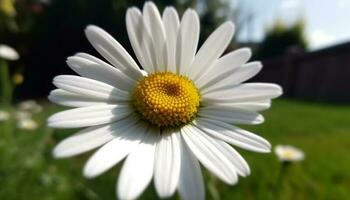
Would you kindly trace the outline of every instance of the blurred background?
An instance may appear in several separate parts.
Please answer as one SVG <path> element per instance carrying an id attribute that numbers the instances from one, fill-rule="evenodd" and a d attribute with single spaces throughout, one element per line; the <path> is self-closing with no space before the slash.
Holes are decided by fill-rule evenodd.
<path id="1" fill-rule="evenodd" d="M 173 5 L 182 14 L 186 8 L 192 7 L 199 13 L 201 20 L 200 45 L 218 25 L 230 19 L 236 26 L 235 36 L 227 51 L 249 46 L 254 52 L 252 60 L 261 60 L 264 65 L 262 72 L 251 81 L 275 82 L 284 88 L 284 97 L 275 101 L 271 109 L 264 112 L 267 121 L 262 125 L 243 127 L 257 133 L 268 139 L 273 145 L 282 144 L 292 145 L 300 149 L 306 157 L 302 160 L 286 162 L 273 153 L 264 155 L 240 151 L 251 165 L 252 175 L 243 179 L 235 186 L 227 186 L 206 172 L 205 177 L 207 184 L 206 199 L 341 199 L 350 199 L 350 161 L 347 154 L 350 150 L 350 25 L 350 0 L 154 0 L 161 11 L 168 5 Z M 84 36 L 84 28 L 89 24 L 94 24 L 103 28 L 113 36 L 133 55 L 126 32 L 125 21 L 126 9 L 131 6 L 142 8 L 144 1 L 132 0 L 0 0 L 0 45 L 7 45 L 19 52 L 17 57 L 8 57 L 2 54 L 5 50 L 0 50 L 0 96 L 5 97 L 0 103 L 0 199 L 90 199 L 115 199 L 115 183 L 120 165 L 96 179 L 88 180 L 82 177 L 81 169 L 90 153 L 70 159 L 54 160 L 50 153 L 56 143 L 77 130 L 54 130 L 45 126 L 47 116 L 64 108 L 52 105 L 45 99 L 53 86 L 50 80 L 58 74 L 74 74 L 65 63 L 67 57 L 79 52 L 85 52 L 98 55 Z M 139 199 L 157 199 L 152 184 Z M 180 199 L 177 195 L 172 199 Z"/>

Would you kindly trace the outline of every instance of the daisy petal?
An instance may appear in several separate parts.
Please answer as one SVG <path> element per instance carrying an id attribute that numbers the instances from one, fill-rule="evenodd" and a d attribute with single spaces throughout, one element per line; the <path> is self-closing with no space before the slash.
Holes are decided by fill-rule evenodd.
<path id="1" fill-rule="evenodd" d="M 236 172 L 235 167 L 227 156 L 226 152 L 217 147 L 219 145 L 218 141 L 204 133 L 199 129 L 191 125 L 189 125 L 182 128 L 182 135 L 186 143 L 192 152 L 203 165 L 214 174 L 223 181 L 228 184 L 234 184 L 238 181 L 238 177 Z"/>
<path id="2" fill-rule="evenodd" d="M 144 22 L 143 17 L 139 9 L 135 7 L 128 9 L 126 19 L 127 30 L 131 45 L 140 63 L 145 70 L 149 73 L 156 71 L 154 67 L 157 63 L 156 58 L 156 53 L 155 55 L 152 39 L 147 30 L 145 26 L 146 26 Z"/>
<path id="3" fill-rule="evenodd" d="M 48 97 L 48 98 L 50 101 L 60 105 L 72 107 L 83 107 L 95 105 L 107 104 L 108 102 L 97 99 L 96 98 L 88 97 L 76 94 L 60 89 L 56 89 L 52 91 L 51 91 Z"/>
<path id="4" fill-rule="evenodd" d="M 96 151 L 87 162 L 84 168 L 83 172 L 85 176 L 90 178 L 95 177 L 103 173 L 118 163 L 134 149 L 136 148 L 144 136 L 147 130 L 147 126 L 142 123 L 130 127 L 124 127 L 120 129 L 114 133 L 115 138 Z"/>
<path id="5" fill-rule="evenodd" d="M 154 169 L 154 158 L 156 142 L 159 136 L 159 129 L 155 128 L 155 129 L 150 128 L 150 132 L 146 135 L 144 139 L 138 146 L 127 158 L 121 170 L 118 182 L 117 188 L 117 192 L 119 199 L 136 199 L 144 190 L 150 182 L 152 178 Z"/>
<path id="6" fill-rule="evenodd" d="M 167 56 L 167 65 L 166 63 L 167 68 L 166 70 L 170 72 L 176 73 L 176 59 L 175 55 L 176 49 L 176 42 L 179 25 L 180 24 L 178 15 L 176 11 L 173 7 L 166 7 L 163 13 L 163 23 L 166 34 L 167 50 L 168 55 Z"/>
<path id="7" fill-rule="evenodd" d="M 263 138 L 253 133 L 244 130 L 234 126 L 217 120 L 213 120 L 205 118 L 198 118 L 194 123 L 195 125 L 206 133 L 214 137 L 224 141 L 231 144 L 247 150 L 256 152 L 265 153 L 270 152 L 271 146 L 269 142 Z"/>
<path id="8" fill-rule="evenodd" d="M 170 197 L 175 191 L 178 184 L 181 162 L 181 151 L 180 140 L 178 131 L 167 129 L 163 131 L 161 138 L 157 144 L 155 155 L 154 183 L 157 190 L 159 196 L 162 198 Z"/>
<path id="9" fill-rule="evenodd" d="M 244 159 L 240 156 L 238 152 L 225 142 L 212 138 L 213 140 L 213 144 L 220 152 L 226 156 L 226 157 L 234 167 L 238 174 L 245 177 L 246 176 L 250 174 L 250 170 L 248 165 Z"/>
<path id="10" fill-rule="evenodd" d="M 200 109 L 198 113 L 198 117 L 199 116 L 215 120 L 224 121 L 222 122 L 237 124 L 249 124 L 247 125 L 256 124 L 260 124 L 264 122 L 264 117 L 260 114 L 256 112 L 244 110 L 237 109 L 232 107 L 222 106 L 207 106 L 205 107 Z"/>
<path id="11" fill-rule="evenodd" d="M 176 59 L 177 73 L 184 74 L 182 75 L 187 75 L 187 72 L 192 62 L 193 62 L 197 47 L 199 38 L 199 31 L 200 27 L 199 22 L 199 18 L 197 14 L 194 10 L 190 9 L 189 9 L 187 10 L 186 10 L 182 18 L 179 31 L 178 33 L 176 47 Z"/>
<path id="12" fill-rule="evenodd" d="M 225 106 L 232 107 L 234 108 L 257 112 L 265 110 L 269 108 L 270 108 L 271 104 L 271 100 L 269 99 L 267 100 L 256 101 L 248 102 L 230 103 L 215 103 L 212 105 Z"/>
<path id="13" fill-rule="evenodd" d="M 53 115 L 48 119 L 48 126 L 58 128 L 76 128 L 85 127 L 104 124 L 113 122 L 124 118 L 132 113 L 132 109 L 127 105 L 95 105 L 93 106 L 77 108 L 65 111 L 60 112 Z"/>
<path id="14" fill-rule="evenodd" d="M 204 200 L 205 198 L 205 191 L 204 187 L 203 178 L 201 172 L 200 166 L 198 161 L 193 154 L 189 150 L 185 142 L 181 141 L 181 152 L 182 150 L 181 157 L 181 169 L 178 187 L 178 190 L 182 199 L 185 200 Z"/>
<path id="15" fill-rule="evenodd" d="M 84 77 L 92 79 L 106 83 L 110 85 L 126 91 L 131 90 L 134 86 L 136 82 L 132 79 L 127 76 L 121 71 L 102 61 L 98 62 L 95 62 L 90 59 L 81 56 L 81 53 L 74 56 L 68 57 L 67 62 L 71 69 L 75 71 L 78 74 Z"/>
<path id="16" fill-rule="evenodd" d="M 126 24 L 128 36 L 132 47 L 138 60 L 143 67 L 149 65 L 149 63 L 147 63 L 147 61 L 139 43 L 140 40 L 141 42 L 142 36 L 142 29 L 143 25 L 142 15 L 139 9 L 138 9 L 134 7 L 128 9 L 126 15 Z"/>
<path id="17" fill-rule="evenodd" d="M 138 121 L 133 117 L 129 117 L 124 119 L 113 124 L 104 125 L 100 126 L 95 126 L 84 129 L 78 132 L 74 135 L 69 137 L 57 144 L 52 154 L 57 158 L 62 158 L 74 156 L 96 148 L 102 145 L 116 137 L 120 134 L 120 130 L 124 129 L 136 123 Z"/>
<path id="18" fill-rule="evenodd" d="M 239 103 L 246 102 L 259 101 L 276 98 L 282 94 L 282 88 L 276 84 L 262 83 L 246 83 L 233 87 L 227 87 L 223 88 L 207 93 L 202 96 L 204 102 L 213 103 Z"/>
<path id="19" fill-rule="evenodd" d="M 143 54 L 147 60 L 147 63 L 150 63 L 146 66 L 143 66 L 146 72 L 147 72 L 150 74 L 157 71 L 157 54 L 155 50 L 156 50 L 153 43 L 152 39 L 148 32 L 144 28 L 141 30 L 144 30 L 140 44 L 143 52 Z"/>
<path id="20" fill-rule="evenodd" d="M 223 87 L 226 88 L 236 86 L 236 85 L 245 81 L 256 75 L 262 68 L 262 64 L 259 62 L 250 62 L 252 63 L 248 63 L 237 69 L 233 69 L 227 72 L 216 77 L 199 88 L 202 92 L 204 94 L 208 92 L 217 90 L 218 89 Z"/>
<path id="21" fill-rule="evenodd" d="M 239 68 L 249 60 L 252 54 L 250 49 L 248 48 L 243 48 L 236 50 L 227 54 L 220 58 L 213 64 L 211 65 L 207 71 L 201 74 L 200 78 L 196 79 L 195 78 L 195 82 L 198 87 L 202 87 L 204 85 L 208 82 L 213 80 L 214 79 L 218 76 L 222 76 L 222 74 L 225 74 L 230 71 Z"/>
<path id="22" fill-rule="evenodd" d="M 232 39 L 234 32 L 234 26 L 232 22 L 226 22 L 220 26 L 211 34 L 198 51 L 192 64 L 188 71 L 188 75 L 193 79 L 191 80 L 197 80 L 199 76 L 207 71 L 210 65 L 212 65 L 215 60 L 222 54 L 229 44 Z"/>
<path id="23" fill-rule="evenodd" d="M 104 68 L 113 68 L 115 69 L 114 72 L 111 71 L 111 73 L 116 73 L 114 74 L 118 73 L 123 79 L 127 78 L 128 79 L 132 79 L 129 81 L 135 82 L 135 80 L 134 80 L 125 73 L 122 71 L 121 71 L 108 63 L 98 58 L 86 53 L 80 52 L 78 54 L 77 52 L 74 56 L 80 57 L 90 61 L 91 62 L 98 63 L 96 64 L 104 65 L 103 69 Z M 142 74 L 142 69 L 141 72 Z"/>
<path id="24" fill-rule="evenodd" d="M 218 144 L 217 147 L 219 149 L 224 153 L 225 153 L 227 158 L 229 158 L 231 163 L 235 166 L 237 173 L 241 176 L 245 177 L 249 175 L 250 174 L 250 170 L 249 166 L 245 160 L 243 158 L 235 149 L 225 142 L 221 141 L 217 141 Z"/>
<path id="25" fill-rule="evenodd" d="M 164 47 L 166 47 L 165 44 L 165 32 L 160 14 L 156 6 L 153 2 L 146 2 L 144 5 L 143 12 L 143 16 L 144 22 L 146 26 L 147 31 L 149 32 L 152 39 L 152 42 L 155 49 L 156 57 L 156 71 L 165 71 L 166 69 L 166 61 L 167 57 L 163 55 Z"/>
<path id="26" fill-rule="evenodd" d="M 102 100 L 117 101 L 117 102 L 124 101 L 129 101 L 130 97 L 129 93 L 102 82 L 78 76 L 68 75 L 59 75 L 54 78 L 53 83 L 58 88 L 77 94 Z"/>
<path id="27" fill-rule="evenodd" d="M 102 29 L 98 27 L 93 25 L 89 25 L 85 30 L 86 35 L 89 41 L 100 54 L 107 60 L 116 67 L 130 76 L 137 80 L 143 76 L 137 64 L 122 46 L 110 35 Z"/>

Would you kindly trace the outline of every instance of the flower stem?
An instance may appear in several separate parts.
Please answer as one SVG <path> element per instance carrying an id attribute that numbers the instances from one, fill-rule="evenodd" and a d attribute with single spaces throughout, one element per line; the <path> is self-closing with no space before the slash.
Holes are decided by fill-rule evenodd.
<path id="1" fill-rule="evenodd" d="M 281 165 L 280 170 L 277 177 L 276 182 L 274 186 L 273 197 L 273 199 L 279 199 L 280 191 L 281 193 L 281 188 L 283 188 L 283 181 L 285 177 L 286 171 L 290 163 L 288 162 L 281 162 Z"/>
<path id="2" fill-rule="evenodd" d="M 9 77 L 9 72 L 7 62 L 1 59 L 0 60 L 0 105 L 6 106 L 10 105 L 12 98 L 12 86 L 11 81 Z"/>

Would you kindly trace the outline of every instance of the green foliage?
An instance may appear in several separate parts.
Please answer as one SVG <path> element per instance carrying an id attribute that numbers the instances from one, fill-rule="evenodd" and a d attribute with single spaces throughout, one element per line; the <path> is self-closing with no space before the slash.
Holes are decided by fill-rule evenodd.
<path id="1" fill-rule="evenodd" d="M 10 105 L 11 100 L 12 96 L 12 85 L 10 80 L 9 75 L 8 65 L 6 61 L 0 58 L 0 106 L 6 106 Z"/>
<path id="2" fill-rule="evenodd" d="M 291 48 L 298 48 L 304 50 L 307 48 L 307 42 L 304 36 L 305 25 L 303 21 L 304 20 L 300 20 L 292 26 L 288 27 L 282 22 L 278 21 L 271 29 L 267 31 L 265 38 L 260 45 L 257 50 L 255 55 L 257 59 L 261 59 L 268 58 L 285 54 Z"/>
<path id="3" fill-rule="evenodd" d="M 293 164 L 288 170 L 284 180 L 279 187 L 280 196 L 272 196 L 280 166 L 279 162 L 273 154 L 259 154 L 238 149 L 246 159 L 251 168 L 251 175 L 245 178 L 241 178 L 236 186 L 228 186 L 218 180 L 214 180 L 204 169 L 206 184 L 209 180 L 212 185 L 207 185 L 207 199 L 213 199 L 209 191 L 215 186 L 217 190 L 216 195 L 219 195 L 221 200 L 241 199 L 252 200 L 293 200 L 328 199 L 347 200 L 350 194 L 350 176 L 349 172 L 350 161 L 346 152 L 350 152 L 350 126 L 348 118 L 350 111 L 350 106 L 338 106 L 280 100 L 275 102 L 270 110 L 263 113 L 267 121 L 262 125 L 244 127 L 247 129 L 261 135 L 270 141 L 273 146 L 277 144 L 290 144 L 302 149 L 306 155 L 306 159 L 299 163 Z M 43 112 L 35 116 L 41 127 L 35 131 L 24 131 L 16 129 L 14 120 L 0 123 L 0 199 L 28 200 L 32 199 L 49 200 L 67 200 L 76 199 L 99 200 L 115 200 L 115 186 L 118 175 L 120 164 L 99 177 L 90 180 L 83 178 L 82 171 L 83 165 L 92 152 L 71 158 L 55 160 L 52 156 L 51 151 L 58 142 L 76 132 L 78 130 L 65 130 L 59 129 L 55 130 L 45 127 L 46 119 L 49 115 L 63 109 L 52 105 L 46 105 Z M 158 199 L 152 182 L 140 199 L 148 200 Z M 179 199 L 177 196 L 170 199 Z"/>
<path id="4" fill-rule="evenodd" d="M 226 0 L 206 0 L 202 2 L 204 8 L 201 17 L 201 39 L 202 41 L 206 39 L 216 27 L 228 19 L 230 14 L 231 14 L 230 5 L 231 2 Z"/>

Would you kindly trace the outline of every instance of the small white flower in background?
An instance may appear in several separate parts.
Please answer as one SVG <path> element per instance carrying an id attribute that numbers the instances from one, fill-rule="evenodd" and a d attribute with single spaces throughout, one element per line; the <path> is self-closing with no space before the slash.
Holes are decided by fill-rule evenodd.
<path id="1" fill-rule="evenodd" d="M 17 125 L 17 126 L 19 129 L 31 131 L 37 129 L 38 127 L 38 125 L 36 121 L 30 118 L 26 118 L 18 120 Z"/>
<path id="2" fill-rule="evenodd" d="M 0 111 L 0 122 L 9 120 L 10 119 L 10 115 L 7 111 L 1 110 Z"/>
<path id="3" fill-rule="evenodd" d="M 63 75 L 54 78 L 53 83 L 58 88 L 50 93 L 49 99 L 58 104 L 73 107 L 73 109 L 55 114 L 48 119 L 48 126 L 59 128 L 85 128 L 57 145 L 53 152 L 55 157 L 68 157 L 83 153 L 101 146 L 87 162 L 84 168 L 84 175 L 90 178 L 98 176 L 126 158 L 118 179 L 117 192 L 120 199 L 135 199 L 142 193 L 153 178 L 157 193 L 162 198 L 171 197 L 177 189 L 184 200 L 201 200 L 205 198 L 204 185 L 199 162 L 221 180 L 230 185 L 236 184 L 240 175 L 244 177 L 250 174 L 250 168 L 244 159 L 230 144 L 252 151 L 264 153 L 270 152 L 270 143 L 261 137 L 232 124 L 262 124 L 265 118 L 257 112 L 270 108 L 271 100 L 281 95 L 282 91 L 278 85 L 265 83 L 242 83 L 259 73 L 262 67 L 260 62 L 247 62 L 251 56 L 251 51 L 245 48 L 234 51 L 220 57 L 231 41 L 234 31 L 234 25 L 230 22 L 224 23 L 214 31 L 197 51 L 200 25 L 198 14 L 192 9 L 187 9 L 180 21 L 177 11 L 172 7 L 167 7 L 161 16 L 156 6 L 151 2 L 146 2 L 142 12 L 136 7 L 129 8 L 126 15 L 127 31 L 132 47 L 139 62 L 145 72 L 141 70 L 139 65 L 113 37 L 99 27 L 91 25 L 86 28 L 85 32 L 88 39 L 95 48 L 109 63 L 86 53 L 79 53 L 67 59 L 68 66 L 81 76 Z"/>
<path id="4" fill-rule="evenodd" d="M 24 111 L 32 112 L 33 113 L 38 113 L 42 111 L 42 106 L 41 106 L 34 100 L 25 100 L 27 101 L 20 102 L 18 105 L 18 109 Z"/>
<path id="5" fill-rule="evenodd" d="M 280 161 L 285 162 L 296 162 L 304 160 L 305 156 L 303 151 L 295 147 L 288 145 L 277 145 L 275 148 L 275 153 Z"/>
<path id="6" fill-rule="evenodd" d="M 19 55 L 16 50 L 9 46 L 2 44 L 0 44 L 0 59 L 8 60 L 12 61 L 17 60 L 19 59 Z"/>
<path id="7" fill-rule="evenodd" d="M 17 110 L 14 115 L 14 117 L 18 120 L 32 118 L 32 114 L 31 113 L 27 111 Z"/>

